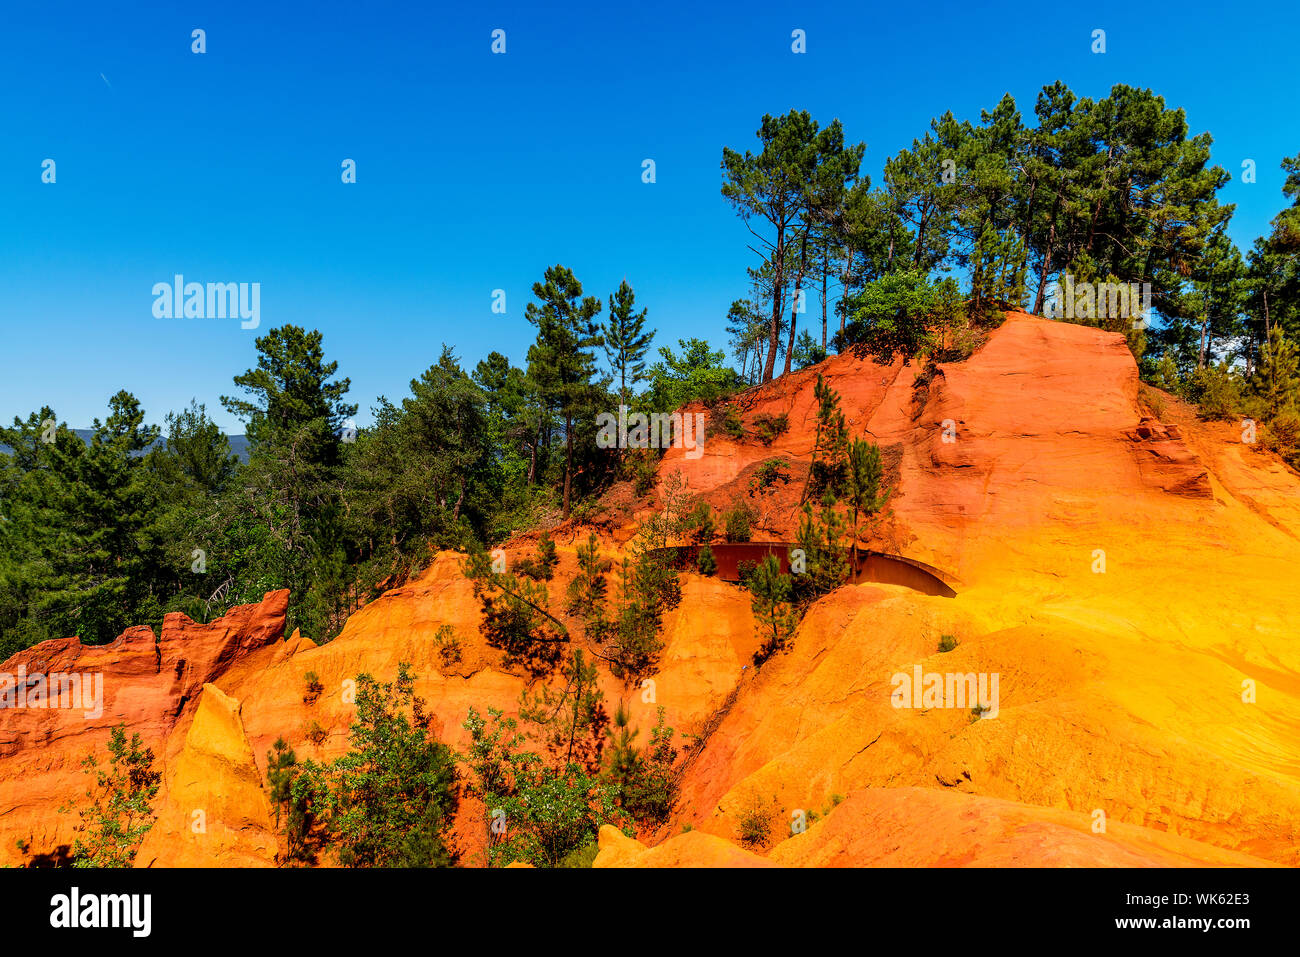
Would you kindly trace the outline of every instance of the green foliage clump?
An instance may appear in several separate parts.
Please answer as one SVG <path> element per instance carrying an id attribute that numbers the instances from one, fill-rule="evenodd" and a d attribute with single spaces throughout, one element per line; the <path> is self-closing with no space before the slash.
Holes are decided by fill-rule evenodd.
<path id="1" fill-rule="evenodd" d="M 943 634 L 940 638 L 937 650 L 941 653 L 947 653 L 953 651 L 958 645 L 956 638 L 950 634 Z"/>
<path id="2" fill-rule="evenodd" d="M 132 866 L 141 843 L 155 821 L 151 804 L 159 789 L 162 774 L 153 768 L 154 756 L 151 749 L 144 747 L 139 734 L 132 734 L 128 741 L 123 724 L 112 728 L 107 746 L 109 760 L 105 766 L 93 753 L 86 757 L 81 766 L 94 778 L 94 786 L 86 792 L 87 802 L 76 809 L 79 820 L 74 827 L 73 866 L 80 868 L 123 868 Z"/>
<path id="3" fill-rule="evenodd" d="M 764 491 L 771 487 L 778 481 L 789 483 L 790 475 L 786 468 L 788 464 L 784 459 L 767 459 L 759 465 L 750 484 L 751 491 Z"/>
<path id="4" fill-rule="evenodd" d="M 567 588 L 566 614 L 584 619 L 587 623 L 587 634 L 601 641 L 605 625 L 604 610 L 608 587 L 605 575 L 612 569 L 612 562 L 600 555 L 598 539 L 595 532 L 591 532 L 586 543 L 578 545 L 577 554 L 579 570 Z"/>
<path id="5" fill-rule="evenodd" d="M 628 465 L 636 496 L 641 497 L 646 496 L 654 486 L 657 477 L 658 455 L 657 450 L 649 449 L 635 449 L 628 452 L 627 459 Z"/>
<path id="6" fill-rule="evenodd" d="M 695 400 L 711 404 L 735 391 L 740 384 L 738 374 L 725 363 L 725 352 L 712 350 L 708 342 L 697 338 L 677 340 L 682 352 L 680 356 L 667 347 L 659 348 L 660 361 L 651 366 L 647 374 L 649 382 L 646 401 L 650 408 L 660 412 L 672 412 Z"/>
<path id="7" fill-rule="evenodd" d="M 617 805 L 617 786 L 602 781 L 575 762 L 561 767 L 549 766 L 537 755 L 521 749 L 526 737 L 517 731 L 517 723 L 491 708 L 487 721 L 471 706 L 464 727 L 472 737 L 467 762 L 471 775 L 469 791 L 483 802 L 487 816 L 488 866 L 504 866 L 516 862 L 527 862 L 539 867 L 556 867 L 594 842 L 600 825 L 607 823 L 621 825 L 627 818 Z"/>
<path id="8" fill-rule="evenodd" d="M 737 814 L 738 835 L 742 844 L 753 849 L 760 849 L 766 846 L 770 840 L 772 827 L 770 808 L 755 791 L 747 797 L 738 809 Z"/>
<path id="9" fill-rule="evenodd" d="M 755 436 L 765 445 L 769 445 L 778 437 L 788 431 L 788 415 L 784 413 L 773 415 L 769 413 L 759 413 L 754 417 L 752 425 Z"/>
<path id="10" fill-rule="evenodd" d="M 518 562 L 516 566 L 518 573 L 526 576 L 536 581 L 549 581 L 553 579 L 555 569 L 558 564 L 558 557 L 555 543 L 549 532 L 544 530 L 538 537 L 536 555 L 531 558 L 526 558 Z"/>
<path id="11" fill-rule="evenodd" d="M 696 545 L 711 542 L 716 533 L 716 524 L 712 507 L 702 499 L 698 499 L 690 511 L 686 514 L 683 524 L 683 531 Z"/>
<path id="12" fill-rule="evenodd" d="M 325 688 L 314 671 L 307 671 L 303 677 L 305 688 L 303 699 L 304 703 L 310 704 L 315 702 Z"/>
<path id="13" fill-rule="evenodd" d="M 859 519 L 864 517 L 869 522 L 887 503 L 890 497 L 890 490 L 884 487 L 884 473 L 882 457 L 878 445 L 858 438 L 850 443 L 845 464 L 845 498 L 851 514 L 850 530 L 853 552 L 853 560 L 856 566 Z"/>
<path id="14" fill-rule="evenodd" d="M 819 373 L 814 389 L 814 397 L 818 404 L 812 460 L 805 497 L 810 494 L 817 495 L 828 492 L 836 496 L 842 493 L 847 466 L 848 434 L 844 416 L 839 406 L 839 395 Z"/>
<path id="15" fill-rule="evenodd" d="M 955 318 L 957 297 L 955 281 L 948 277 L 935 283 L 924 271 L 912 269 L 888 274 L 868 282 L 861 290 L 848 296 L 844 309 L 850 318 L 835 340 L 837 348 L 843 351 L 855 345 L 863 347 L 880 362 L 891 362 L 897 354 L 908 360 L 934 348 L 936 344 L 935 329 L 950 323 Z"/>
<path id="16" fill-rule="evenodd" d="M 548 610 L 549 598 L 545 585 L 493 568 L 493 561 L 487 552 L 476 550 L 466 558 L 464 569 L 483 612 L 482 631 L 489 644 L 505 651 L 507 666 L 521 665 L 534 673 L 546 673 L 558 662 L 560 645 L 568 641 L 567 628 Z"/>
<path id="17" fill-rule="evenodd" d="M 556 689 L 542 682 L 532 691 L 522 692 L 519 711 L 521 720 L 527 723 L 532 737 L 547 750 L 556 764 L 562 766 L 579 765 L 592 773 L 599 767 L 607 720 L 595 665 L 588 663 L 582 649 L 576 649 L 561 670 L 562 684 Z"/>
<path id="18" fill-rule="evenodd" d="M 631 726 L 629 713 L 621 701 L 609 730 L 610 747 L 606 770 L 607 779 L 618 787 L 620 806 L 639 824 L 657 826 L 668 819 L 678 796 L 679 789 L 672 767 L 678 753 L 672 744 L 674 729 L 666 726 L 664 707 L 658 707 L 656 725 L 652 728 L 648 747 L 640 750 L 633 744 L 638 732 Z"/>
<path id="19" fill-rule="evenodd" d="M 1241 408 L 1243 393 L 1240 377 L 1225 362 L 1198 369 L 1193 373 L 1189 389 L 1189 397 L 1197 404 L 1199 417 L 1212 420 L 1225 420 L 1233 418 Z"/>
<path id="20" fill-rule="evenodd" d="M 711 576 L 717 573 L 717 565 L 716 558 L 710 546 L 706 544 L 700 547 L 696 557 L 696 561 L 697 569 L 701 575 Z"/>
<path id="21" fill-rule="evenodd" d="M 835 508 L 834 498 L 827 491 L 815 512 L 811 503 L 805 503 L 796 538 L 800 549 L 803 553 L 802 569 L 793 567 L 793 592 L 801 603 L 809 602 L 843 585 L 849 576 L 850 570 L 843 542 L 845 523 Z"/>
<path id="22" fill-rule="evenodd" d="M 681 599 L 681 585 L 676 571 L 663 561 L 641 548 L 634 559 L 626 559 L 622 562 L 619 606 L 613 616 L 607 651 L 612 670 L 616 676 L 629 679 L 648 671 L 658 659 L 663 647 L 662 618 L 665 612 L 677 606 Z"/>
<path id="23" fill-rule="evenodd" d="M 443 624 L 435 631 L 434 643 L 438 650 L 440 661 L 444 669 L 460 663 L 463 658 L 463 650 L 461 640 L 452 626 Z"/>
<path id="24" fill-rule="evenodd" d="M 731 403 L 721 406 L 721 417 L 711 417 L 710 428 L 715 433 L 719 432 L 736 440 L 743 438 L 745 434 L 744 424 L 739 412 Z"/>
<path id="25" fill-rule="evenodd" d="M 723 514 L 724 536 L 727 542 L 747 542 L 751 539 L 752 525 L 757 518 L 753 510 L 746 502 L 737 501 Z"/>
<path id="26" fill-rule="evenodd" d="M 452 750 L 432 736 L 423 699 L 414 694 L 414 677 L 407 662 L 399 663 L 396 682 L 380 683 L 365 673 L 356 677 L 356 715 L 350 728 L 348 753 L 330 763 L 299 762 L 281 740 L 268 756 L 268 776 L 279 819 L 283 808 L 289 857 L 293 860 L 314 861 L 326 849 L 345 867 L 437 867 L 456 863 L 447 835 L 458 805 L 456 760 Z"/>
<path id="27" fill-rule="evenodd" d="M 791 576 L 780 572 L 780 564 L 776 556 L 768 555 L 756 566 L 748 581 L 756 630 L 762 643 L 753 656 L 754 664 L 760 665 L 773 655 L 786 648 L 798 623 L 798 615 L 792 603 L 793 584 Z"/>

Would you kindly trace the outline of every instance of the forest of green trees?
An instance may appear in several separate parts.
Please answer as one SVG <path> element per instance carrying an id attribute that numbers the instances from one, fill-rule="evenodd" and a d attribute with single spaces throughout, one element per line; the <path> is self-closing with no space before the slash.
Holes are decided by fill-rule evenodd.
<path id="1" fill-rule="evenodd" d="M 1285 159 L 1284 204 L 1270 231 L 1243 254 L 1226 234 L 1233 208 L 1217 199 L 1230 173 L 1210 163 L 1210 135 L 1191 135 L 1184 114 L 1151 92 L 1118 85 L 1102 100 L 1077 97 L 1060 83 L 1043 88 L 1027 118 L 1008 95 L 973 123 L 946 114 L 885 164 L 881 187 L 860 171 L 866 147 L 848 143 L 838 120 L 822 127 L 805 112 L 763 117 L 756 149 L 723 150 L 721 193 L 747 227 L 737 233 L 758 255 L 743 295 L 718 322 L 730 336 L 731 358 L 698 337 L 655 349 L 649 318 L 626 281 L 605 299 L 588 293 L 570 269 L 546 268 L 525 313 L 536 334 L 520 366 L 496 351 L 467 370 L 448 346 L 398 401 L 378 398 L 371 427 L 350 430 L 349 380 L 327 356 L 322 334 L 287 324 L 256 339 L 256 360 L 219 402 L 246 425 L 250 459 L 240 463 L 201 402 L 167 414 L 155 426 L 128 390 L 117 393 L 86 443 L 46 404 L 0 431 L 0 568 L 0 659 L 44 639 L 78 635 L 86 642 L 108 642 L 130 624 L 158 625 L 169 610 L 207 621 L 274 588 L 291 588 L 290 625 L 319 641 L 331 640 L 358 603 L 427 562 L 432 548 L 482 549 L 522 529 L 591 513 L 597 496 L 624 477 L 644 491 L 654 452 L 611 453 L 596 447 L 596 416 L 624 404 L 643 411 L 670 411 L 697 397 L 710 402 L 848 348 L 933 362 L 968 357 L 1008 308 L 1044 313 L 1058 281 L 1149 283 L 1155 321 L 1140 329 L 1127 317 L 1076 318 L 1126 334 L 1144 380 L 1197 404 L 1206 417 L 1248 416 L 1259 422 L 1264 442 L 1295 461 L 1300 443 L 1300 384 L 1295 345 L 1300 333 L 1300 156 Z"/>

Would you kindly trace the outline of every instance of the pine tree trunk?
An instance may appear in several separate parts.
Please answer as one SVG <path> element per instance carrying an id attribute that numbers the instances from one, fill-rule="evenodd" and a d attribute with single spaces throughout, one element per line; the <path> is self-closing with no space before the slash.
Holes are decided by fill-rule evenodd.
<path id="1" fill-rule="evenodd" d="M 801 246 L 799 266 L 792 305 L 788 346 L 785 355 L 783 374 L 788 374 L 791 370 L 791 364 L 796 335 L 797 315 L 803 290 L 802 284 L 804 280 L 807 266 L 807 230 L 805 229 Z"/>
<path id="2" fill-rule="evenodd" d="M 829 263 L 824 256 L 822 266 L 822 326 L 821 347 L 824 353 L 827 347 L 827 305 L 828 283 Z"/>
<path id="3" fill-rule="evenodd" d="M 1045 291 L 1047 278 L 1050 273 L 1055 237 L 1056 218 L 1059 210 L 1060 195 L 1058 191 L 1053 207 L 1039 280 L 1033 314 L 1041 316 L 1045 300 Z"/>
<path id="4" fill-rule="evenodd" d="M 778 226 L 777 241 L 773 262 L 774 266 L 773 285 L 773 302 L 769 341 L 762 382 L 772 381 L 777 351 L 779 343 L 779 324 L 782 307 L 782 302 L 784 259 L 784 226 Z"/>
<path id="5" fill-rule="evenodd" d="M 563 518 L 567 520 L 571 513 L 572 452 L 573 446 L 572 423 L 570 416 L 566 415 L 566 461 L 563 494 Z"/>

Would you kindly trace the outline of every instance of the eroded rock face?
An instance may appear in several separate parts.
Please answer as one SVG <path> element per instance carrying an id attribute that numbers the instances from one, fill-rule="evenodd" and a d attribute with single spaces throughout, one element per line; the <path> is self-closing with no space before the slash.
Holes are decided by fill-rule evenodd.
<path id="1" fill-rule="evenodd" d="M 790 428 L 770 444 L 712 434 L 696 460 L 670 449 L 660 464 L 660 494 L 673 471 L 720 511 L 742 498 L 759 513 L 756 540 L 791 540 L 813 444 L 817 372 L 839 391 L 851 435 L 880 443 L 894 491 L 890 515 L 862 538 L 864 545 L 930 563 L 952 577 L 956 598 L 928 596 L 894 584 L 843 587 L 809 610 L 789 651 L 753 667 L 757 642 L 748 593 L 714 578 L 684 575 L 682 604 L 666 615 L 662 661 L 645 685 L 601 677 L 608 709 L 626 700 L 644 744 L 659 706 L 689 749 L 677 815 L 659 832 L 633 840 L 605 828 L 596 866 L 1049 865 L 1300 865 L 1300 614 L 1289 600 L 1300 561 L 1300 477 L 1222 423 L 1202 423 L 1172 398 L 1158 421 L 1140 411 L 1136 367 L 1121 335 L 1013 313 L 968 362 L 946 364 L 925 384 L 911 366 L 842 355 L 737 398 L 743 417 L 786 414 Z M 16 837 L 45 855 L 70 841 L 70 821 L 54 809 L 86 788 L 77 762 L 120 721 L 141 733 L 162 759 L 166 788 L 142 864 L 266 864 L 274 855 L 265 802 L 265 754 L 280 736 L 303 758 L 326 760 L 345 752 L 353 709 L 341 690 L 361 672 L 392 681 L 400 661 L 410 662 L 439 737 L 463 750 L 468 708 L 514 715 L 529 679 L 481 639 L 479 608 L 455 554 L 441 553 L 418 578 L 358 610 L 335 640 L 319 646 L 303 635 L 282 642 L 284 593 L 204 627 L 170 615 L 157 642 L 147 629 L 131 629 L 109 647 L 83 648 L 74 638 L 29 649 L 4 669 L 101 669 L 107 678 L 101 718 L 37 710 L 0 712 L 0 857 L 16 863 Z M 981 718 L 966 703 L 896 707 L 896 675 L 998 675 L 997 713 Z M 560 563 L 547 591 L 559 610 L 587 528 L 554 529 Z M 483 862 L 482 808 L 467 800 L 454 831 L 465 864 Z M 773 841 L 765 850 L 739 847 L 739 820 L 756 806 L 769 809 Z M 617 561 L 636 517 L 602 535 L 602 551 Z M 775 457 L 787 462 L 787 479 L 756 489 L 758 466 Z M 453 628 L 461 653 L 452 661 L 434 639 L 442 625 Z M 206 840 L 192 832 L 193 810 L 208 807 Z M 505 547 L 512 562 L 535 547 L 523 536 Z M 812 826 L 790 835 L 796 811 Z"/>
<path id="2" fill-rule="evenodd" d="M 102 701 L 98 707 L 7 707 L 0 710 L 0 861 L 11 864 L 60 859 L 71 847 L 75 813 L 59 813 L 59 807 L 83 796 L 91 780 L 79 765 L 92 751 L 102 757 L 112 728 L 121 724 L 164 759 L 172 731 L 192 714 L 200 688 L 246 658 L 279 641 L 283 633 L 288 591 L 269 592 L 260 604 L 234 608 L 225 616 L 203 626 L 178 613 L 165 616 L 160 639 L 147 627 L 130 628 L 111 644 L 85 647 L 76 637 L 44 642 L 14 656 L 0 666 L 0 673 L 33 675 L 76 674 L 84 687 L 102 687 Z M 24 854 L 16 848 L 20 840 L 30 849 Z"/>
<path id="3" fill-rule="evenodd" d="M 910 867 L 1232 867 L 1269 866 L 1269 862 L 1177 836 L 1121 823 L 1105 823 L 1084 814 L 927 788 L 887 788 L 853 792 L 823 820 L 777 845 L 769 856 L 777 865 L 797 867 L 854 866 Z"/>
<path id="4" fill-rule="evenodd" d="M 276 860 L 277 840 L 270 804 L 240 717 L 241 704 L 209 683 L 202 688 L 180 752 L 169 762 L 167 776 L 155 807 L 157 821 L 138 850 L 137 867 L 233 867 L 272 866 Z"/>
<path id="5" fill-rule="evenodd" d="M 940 367 L 918 412 L 909 415 L 897 395 L 868 410 L 867 426 L 879 441 L 903 444 L 895 506 L 906 553 L 955 573 L 962 583 L 952 601 L 869 585 L 838 591 L 811 609 L 789 654 L 771 660 L 741 691 L 682 779 L 686 797 L 676 821 L 734 840 L 740 811 L 758 797 L 783 813 L 827 807 L 833 797 L 864 788 L 937 787 L 1081 813 L 1178 835 L 1279 863 L 1300 864 L 1300 780 L 1295 729 L 1300 726 L 1300 617 L 1287 599 L 1300 558 L 1294 531 L 1300 479 L 1275 461 L 1241 445 L 1238 432 L 1181 418 L 1172 429 L 1138 412 L 1136 369 L 1120 335 L 1012 315 L 972 360 Z M 969 708 L 894 708 L 892 677 L 920 665 L 927 672 L 1001 676 L 997 718 L 974 720 Z M 957 651 L 938 653 L 943 635 L 957 638 Z"/>

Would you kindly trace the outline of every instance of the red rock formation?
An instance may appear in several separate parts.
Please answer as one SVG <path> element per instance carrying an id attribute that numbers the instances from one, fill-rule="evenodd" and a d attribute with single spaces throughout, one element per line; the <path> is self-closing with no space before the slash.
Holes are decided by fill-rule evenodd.
<path id="1" fill-rule="evenodd" d="M 84 708 L 0 708 L 0 813 L 5 839 L 0 842 L 0 859 L 12 864 L 46 856 L 57 857 L 71 845 L 74 814 L 59 813 L 58 807 L 83 796 L 90 780 L 79 764 L 91 752 L 102 754 L 112 728 L 120 724 L 164 758 L 169 735 L 191 715 L 202 685 L 220 678 L 233 664 L 282 638 L 289 591 L 269 592 L 260 604 L 238 607 L 206 626 L 179 614 L 167 614 L 158 640 L 148 627 L 132 627 L 108 645 L 85 646 L 76 638 L 47 641 L 19 653 L 0 666 L 0 674 L 76 674 L 84 681 L 102 681 L 102 709 Z M 26 855 L 19 853 L 15 842 L 22 841 L 30 848 Z"/>
<path id="2" fill-rule="evenodd" d="M 719 510 L 742 498 L 760 513 L 757 540 L 791 539 L 813 442 L 813 383 L 821 372 L 839 393 L 851 434 L 879 442 L 895 492 L 890 515 L 862 543 L 931 564 L 953 578 L 956 598 L 924 595 L 900 585 L 864 584 L 842 588 L 811 608 L 788 651 L 754 669 L 755 637 L 748 593 L 714 578 L 685 575 L 682 604 L 665 617 L 665 652 L 647 687 L 601 679 L 608 703 L 626 699 L 644 736 L 658 707 L 695 742 L 682 768 L 682 800 L 671 824 L 638 842 L 602 831 L 598 866 L 755 865 L 1207 865 L 1300 864 L 1300 615 L 1288 601 L 1300 561 L 1300 475 L 1242 439 L 1238 424 L 1204 423 L 1171 398 L 1157 420 L 1143 413 L 1134 361 L 1121 335 L 1013 313 L 969 361 L 943 364 L 927 384 L 911 366 L 840 355 L 736 398 L 747 425 L 760 413 L 787 414 L 790 429 L 770 444 L 712 433 L 699 459 L 671 449 L 660 464 L 660 494 L 674 471 Z M 16 862 L 15 837 L 44 854 L 69 841 L 70 822 L 53 809 L 85 789 L 77 763 L 119 721 L 140 732 L 163 758 L 167 785 L 143 863 L 270 863 L 262 762 L 280 735 L 303 757 L 327 759 L 344 751 L 352 712 L 339 690 L 361 671 L 391 680 L 399 661 L 411 662 L 441 738 L 462 748 L 467 708 L 514 713 L 526 680 L 480 638 L 478 608 L 457 556 L 447 553 L 416 579 L 360 609 L 334 641 L 320 646 L 299 635 L 282 643 L 284 593 L 204 627 L 170 615 L 159 641 L 137 628 L 102 649 L 51 641 L 11 660 L 4 669 L 100 668 L 106 674 L 104 715 L 92 721 L 51 710 L 0 713 L 0 854 Z M 999 713 L 981 720 L 966 707 L 895 708 L 893 675 L 924 671 L 1000 675 Z M 775 845 L 759 853 L 736 846 L 739 814 L 756 797 L 773 809 Z M 617 533 L 602 540 L 608 554 L 652 508 L 623 488 L 607 500 Z M 556 529 L 560 563 L 549 589 L 554 610 L 574 569 L 579 528 Z M 481 862 L 482 820 L 468 801 L 455 830 L 467 864 Z M 790 479 L 765 490 L 750 486 L 757 468 L 771 457 L 785 460 Z M 444 661 L 433 637 L 446 624 L 463 643 L 460 662 Z M 806 832 L 781 839 L 797 809 L 819 815 Z M 206 842 L 186 827 L 195 805 L 209 806 Z M 316 697 L 304 692 L 308 670 L 325 686 Z M 523 537 L 507 547 L 512 560 L 533 547 Z M 938 652 L 943 635 L 957 640 L 955 651 Z M 1092 830 L 1099 810 L 1108 824 L 1103 835 Z"/>

